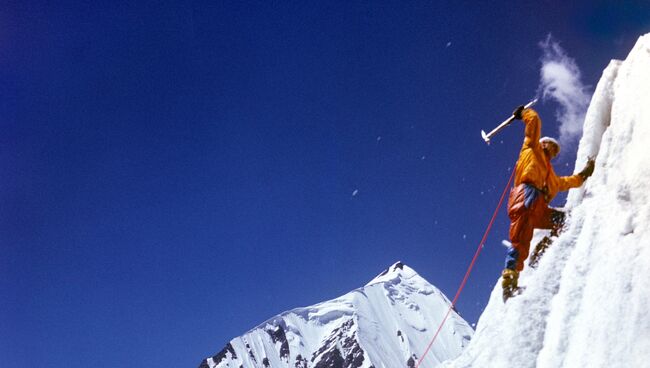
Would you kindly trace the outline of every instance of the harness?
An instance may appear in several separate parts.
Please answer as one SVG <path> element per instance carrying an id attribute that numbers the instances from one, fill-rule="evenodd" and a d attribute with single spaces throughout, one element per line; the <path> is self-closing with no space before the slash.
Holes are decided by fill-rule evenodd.
<path id="1" fill-rule="evenodd" d="M 521 183 L 524 184 L 524 204 L 525 208 L 530 208 L 541 193 L 544 197 L 544 201 L 548 203 L 550 202 L 548 185 L 546 184 L 548 181 L 552 167 L 550 163 L 550 160 L 546 160 L 547 172 L 544 182 L 544 187 L 541 189 L 536 187 L 531 184 L 527 183 Z"/>

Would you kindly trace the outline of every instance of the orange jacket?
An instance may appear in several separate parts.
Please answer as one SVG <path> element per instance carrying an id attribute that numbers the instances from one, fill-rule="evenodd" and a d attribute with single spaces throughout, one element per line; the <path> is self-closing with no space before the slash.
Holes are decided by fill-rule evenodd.
<path id="1" fill-rule="evenodd" d="M 539 142 L 541 131 L 541 121 L 537 113 L 532 109 L 525 109 L 522 114 L 522 119 L 525 124 L 525 138 L 516 167 L 515 178 L 515 187 L 524 182 L 529 184 L 544 192 L 547 203 L 551 201 L 557 194 L 558 192 L 581 186 L 583 182 L 582 176 L 578 175 L 559 177 L 556 175 Z"/>

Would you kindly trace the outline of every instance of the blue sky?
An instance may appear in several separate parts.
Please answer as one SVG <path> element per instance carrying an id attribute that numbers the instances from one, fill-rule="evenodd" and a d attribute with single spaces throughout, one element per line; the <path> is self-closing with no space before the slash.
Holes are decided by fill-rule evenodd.
<path id="1" fill-rule="evenodd" d="M 395 261 L 402 260 L 452 298 L 459 284 L 516 159 L 524 130 L 518 124 L 505 130 L 489 148 L 480 140 L 479 130 L 492 128 L 538 91 L 541 51 L 538 44 L 551 33 L 581 69 L 583 82 L 593 88 L 610 59 L 625 57 L 639 35 L 650 31 L 650 9 L 641 2 L 580 1 L 567 4 L 545 1 L 479 4 L 474 2 L 330 2 L 24 2 L 0 6 L 0 353 L 4 366 L 85 367 L 197 366 L 203 358 L 220 350 L 229 340 L 279 312 L 336 297 L 362 285 Z M 457 307 L 470 323 L 476 322 L 502 267 L 508 221 L 502 211 Z M 557 135 L 556 104 L 549 100 L 539 105 L 546 135 Z M 556 167 L 561 175 L 570 173 L 576 147 L 564 147 Z"/>

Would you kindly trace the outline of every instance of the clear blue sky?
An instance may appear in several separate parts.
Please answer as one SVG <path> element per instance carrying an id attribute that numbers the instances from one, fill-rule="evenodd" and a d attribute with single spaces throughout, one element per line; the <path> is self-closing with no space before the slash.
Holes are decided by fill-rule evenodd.
<path id="1" fill-rule="evenodd" d="M 584 83 L 594 86 L 610 58 L 624 58 L 640 34 L 650 31 L 650 10 L 642 2 L 581 1 L 569 6 L 556 1 L 497 2 L 321 2 L 41 2 L 5 2 L 0 8 L 0 355 L 3 367 L 194 367 L 233 338 L 281 311 L 336 297 L 367 282 L 391 263 L 400 259 L 452 297 L 471 258 L 519 151 L 522 126 L 510 127 L 490 148 L 480 140 L 479 130 L 491 128 L 535 93 L 539 79 L 539 42 L 551 32 L 582 69 Z M 508 220 L 502 212 L 457 308 L 471 322 L 476 322 L 502 267 Z M 557 134 L 553 102 L 540 105 L 546 135 Z M 575 147 L 565 148 L 559 163 L 573 162 Z"/>

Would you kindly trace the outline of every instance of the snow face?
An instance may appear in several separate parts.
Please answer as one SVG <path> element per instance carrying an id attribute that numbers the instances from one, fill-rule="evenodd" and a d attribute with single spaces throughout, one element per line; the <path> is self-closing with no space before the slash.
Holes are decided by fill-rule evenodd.
<path id="1" fill-rule="evenodd" d="M 442 364 L 446 367 L 647 367 L 650 356 L 650 177 L 650 34 L 641 37 L 625 61 L 612 61 L 605 70 L 593 97 L 585 119 L 583 134 L 577 156 L 576 171 L 581 169 L 589 156 L 597 156 L 595 173 L 584 186 L 569 193 L 566 208 L 570 213 L 565 231 L 547 251 L 536 269 L 526 268 L 521 275 L 520 283 L 527 287 L 524 293 L 511 299 L 504 306 L 499 283 L 494 289 L 489 303 L 479 321 L 474 339 L 459 358 Z"/>
<path id="2" fill-rule="evenodd" d="M 290 367 L 294 368 L 357 367 L 414 367 L 419 355 L 423 352 L 449 308 L 450 302 L 440 291 L 407 266 L 398 262 L 362 287 L 340 297 L 308 307 L 295 309 L 281 314 L 263 323 L 245 334 L 230 341 L 222 351 L 202 362 L 200 368 L 251 367 Z M 420 367 L 435 367 L 442 361 L 458 356 L 471 338 L 474 330 L 457 314 L 452 312 L 431 350 Z"/>

